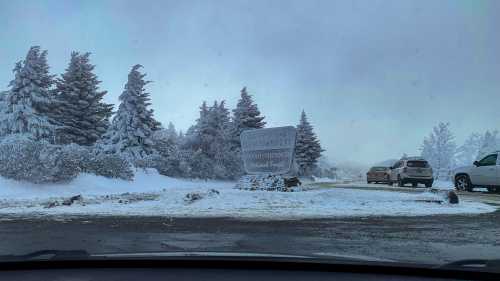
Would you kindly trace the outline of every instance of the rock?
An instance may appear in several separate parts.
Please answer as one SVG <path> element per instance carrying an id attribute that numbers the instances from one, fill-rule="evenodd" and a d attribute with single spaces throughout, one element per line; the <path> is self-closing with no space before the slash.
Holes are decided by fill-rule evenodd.
<path id="1" fill-rule="evenodd" d="M 210 189 L 209 191 L 209 195 L 218 195 L 221 193 L 219 191 L 214 189 Z"/>
<path id="2" fill-rule="evenodd" d="M 293 177 L 291 178 L 284 178 L 284 181 L 285 187 L 291 187 L 300 186 L 301 184 L 301 182 L 298 177 Z"/>
<path id="3" fill-rule="evenodd" d="M 459 203 L 459 199 L 457 193 L 456 195 L 455 191 L 448 191 L 446 195 L 447 201 L 451 204 L 457 204 Z"/>
<path id="4" fill-rule="evenodd" d="M 64 200 L 62 203 L 62 205 L 66 206 L 70 206 L 71 205 L 76 201 L 81 201 L 83 199 L 81 195 L 76 195 Z"/>
<path id="5" fill-rule="evenodd" d="M 203 197 L 200 193 L 193 192 L 186 194 L 186 195 L 184 199 L 187 203 L 192 203 L 203 198 Z"/>
<path id="6" fill-rule="evenodd" d="M 50 202 L 44 207 L 47 208 L 52 208 L 60 205 L 59 202 L 55 201 L 51 202 Z"/>
<path id="7" fill-rule="evenodd" d="M 269 191 L 274 191 L 289 192 L 298 191 L 302 190 L 298 187 L 302 184 L 299 179 L 295 177 L 289 178 L 285 178 L 280 175 L 248 175 L 241 177 L 236 186 L 238 189 L 254 191 L 256 190 Z"/>

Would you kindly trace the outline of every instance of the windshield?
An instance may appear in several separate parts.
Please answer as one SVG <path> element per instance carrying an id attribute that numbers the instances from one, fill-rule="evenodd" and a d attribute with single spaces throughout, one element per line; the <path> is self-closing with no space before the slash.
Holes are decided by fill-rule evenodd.
<path id="1" fill-rule="evenodd" d="M 300 255 L 332 258 L 343 257 L 419 265 L 436 265 L 464 259 L 500 259 L 500 167 L 495 161 L 475 162 L 500 150 L 499 120 L 500 88 L 500 1 L 450 0 L 359 1 L 347 0 L 239 0 L 51 1 L 0 1 L 0 256 L 25 254 L 40 250 L 82 250 L 91 254 L 110 253 L 193 252 Z"/>

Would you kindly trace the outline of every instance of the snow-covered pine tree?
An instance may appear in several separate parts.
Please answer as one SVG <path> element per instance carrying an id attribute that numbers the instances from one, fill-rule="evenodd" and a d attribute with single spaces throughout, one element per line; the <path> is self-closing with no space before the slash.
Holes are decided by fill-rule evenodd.
<path id="1" fill-rule="evenodd" d="M 295 161 L 298 166 L 298 171 L 300 176 L 311 176 L 316 167 L 319 158 L 324 150 L 322 149 L 319 141 L 317 137 L 313 131 L 312 125 L 308 122 L 306 114 L 303 110 L 301 116 L 300 122 L 297 126 L 297 138 L 295 152 Z"/>
<path id="2" fill-rule="evenodd" d="M 232 118 L 234 134 L 234 138 L 238 147 L 240 147 L 239 139 L 240 135 L 244 130 L 253 129 L 259 129 L 264 127 L 266 123 L 263 121 L 265 117 L 260 115 L 261 114 L 258 108 L 257 104 L 254 103 L 252 96 L 248 94 L 246 87 L 241 90 L 241 96 L 239 100 L 235 109 L 233 109 L 233 116 Z"/>
<path id="3" fill-rule="evenodd" d="M 200 108 L 200 116 L 197 120 L 195 125 L 190 127 L 183 138 L 182 150 L 186 150 L 190 151 L 190 169 L 192 177 L 205 178 L 213 178 L 226 179 L 233 178 L 239 173 L 239 161 L 232 149 L 231 143 L 232 139 L 229 110 L 225 106 L 225 101 L 219 102 L 215 101 L 213 105 L 209 107 L 204 101 Z"/>
<path id="4" fill-rule="evenodd" d="M 176 134 L 175 129 L 172 123 L 170 123 L 167 129 L 163 129 L 155 131 L 153 135 L 153 147 L 156 155 L 153 157 L 154 165 L 158 172 L 163 175 L 177 177 L 184 176 L 187 172 L 182 169 L 183 162 L 180 153 L 178 139 Z"/>
<path id="5" fill-rule="evenodd" d="M 223 179 L 231 179 L 236 177 L 240 172 L 240 163 L 238 155 L 232 148 L 232 130 L 229 111 L 225 106 L 225 101 L 221 101 L 219 104 L 215 103 L 210 109 L 209 113 L 212 132 L 212 140 L 210 149 L 210 153 L 214 160 L 214 176 Z"/>
<path id="6" fill-rule="evenodd" d="M 50 112 L 53 108 L 53 98 L 50 89 L 54 80 L 54 76 L 49 74 L 49 67 L 47 61 L 47 51 L 41 51 L 39 46 L 34 46 L 30 48 L 26 57 L 22 62 L 18 62 L 13 71 L 16 77 L 9 83 L 10 89 L 5 96 L 2 111 L 0 117 L 0 135 L 18 134 L 22 134 L 35 141 L 41 140 L 54 141 L 54 132 L 56 127 L 51 120 L 50 116 Z"/>
<path id="7" fill-rule="evenodd" d="M 153 118 L 153 110 L 148 108 L 150 105 L 149 100 L 149 96 L 144 87 L 150 82 L 144 80 L 145 75 L 140 72 L 141 65 L 134 65 L 128 76 L 128 81 L 123 92 L 119 98 L 121 102 L 117 112 L 112 121 L 112 123 L 104 137 L 102 147 L 105 152 L 110 153 L 119 153 L 135 164 L 137 160 L 141 160 L 154 153 L 152 136 L 153 132 L 161 128 L 161 124 Z"/>
<path id="8" fill-rule="evenodd" d="M 102 102 L 103 96 L 108 92 L 104 91 L 99 91 L 98 87 L 101 82 L 93 72 L 95 66 L 89 62 L 90 53 L 79 54 L 78 52 L 72 52 L 69 65 L 65 72 L 56 82 L 56 94 L 57 108 L 54 112 L 54 118 L 61 127 L 57 132 L 57 140 L 61 143 L 75 143 L 81 145 L 92 145 L 105 133 L 109 126 L 109 119 L 112 113 L 112 105 Z"/>
<path id="9" fill-rule="evenodd" d="M 209 108 L 205 100 L 199 108 L 199 117 L 196 121 L 195 125 L 189 127 L 183 139 L 181 146 L 181 153 L 188 163 L 189 169 L 188 177 L 201 178 L 205 179 L 213 177 L 213 162 L 208 155 L 210 144 L 209 136 L 208 132 L 210 131 L 209 124 Z"/>
<path id="10" fill-rule="evenodd" d="M 455 166 L 454 156 L 456 152 L 456 146 L 453 135 L 450 129 L 450 124 L 441 122 L 436 126 L 435 126 L 429 136 L 424 139 L 421 149 L 421 156 L 427 160 L 433 169 L 435 179 L 443 178 L 447 178 L 451 169 Z"/>
<path id="11" fill-rule="evenodd" d="M 457 166 L 465 166 L 470 165 L 477 159 L 482 143 L 482 136 L 476 133 L 472 133 L 465 141 L 464 144 L 457 148 L 456 158 L 456 162 Z"/>
<path id="12" fill-rule="evenodd" d="M 164 129 L 165 133 L 173 142 L 177 142 L 177 141 L 179 137 L 175 128 L 174 124 L 171 122 L 170 121 L 166 129 Z"/>
<path id="13" fill-rule="evenodd" d="M 494 130 L 495 131 L 486 131 L 482 139 L 482 141 L 480 149 L 477 156 L 478 159 L 485 157 L 486 155 L 495 151 L 499 150 L 499 148 L 498 131 Z"/>

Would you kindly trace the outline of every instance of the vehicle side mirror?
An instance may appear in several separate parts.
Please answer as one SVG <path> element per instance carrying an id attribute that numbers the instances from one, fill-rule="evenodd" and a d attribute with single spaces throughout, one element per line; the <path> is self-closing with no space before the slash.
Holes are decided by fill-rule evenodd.
<path id="1" fill-rule="evenodd" d="M 473 164 L 474 165 L 477 167 L 481 165 L 480 164 L 478 161 L 474 161 Z"/>

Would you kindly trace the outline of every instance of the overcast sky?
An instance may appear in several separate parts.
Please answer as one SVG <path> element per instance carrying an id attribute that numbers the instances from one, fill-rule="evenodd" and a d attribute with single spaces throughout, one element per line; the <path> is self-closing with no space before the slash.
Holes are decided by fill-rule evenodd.
<path id="1" fill-rule="evenodd" d="M 171 121 L 180 129 L 186 130 L 197 118 L 200 102 L 225 99 L 231 108 L 235 106 L 241 88 L 246 85 L 265 116 L 269 126 L 296 125 L 302 109 L 306 111 L 330 159 L 337 161 L 350 161 L 368 164 L 407 154 L 416 155 L 422 140 L 439 121 L 450 122 L 459 145 L 469 133 L 500 128 L 500 1 L 421 1 L 352 1 L 293 1 L 219 0 L 207 1 L 22 1 L 0 0 L 0 90 L 7 90 L 15 62 L 23 58 L 31 45 L 38 45 L 49 51 L 49 63 L 54 74 L 60 74 L 67 66 L 71 51 L 92 52 L 91 59 L 102 82 L 101 88 L 108 91 L 106 102 L 117 103 L 131 66 L 140 62 L 153 82 L 149 87 L 157 119 L 165 124 Z"/>

